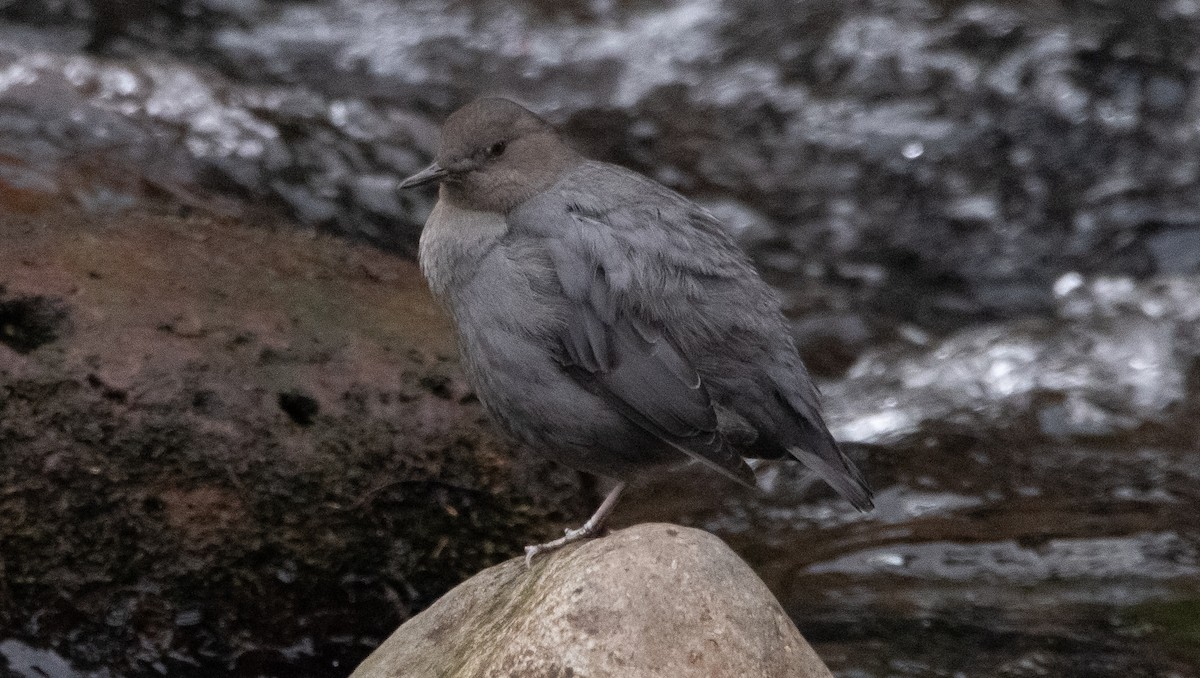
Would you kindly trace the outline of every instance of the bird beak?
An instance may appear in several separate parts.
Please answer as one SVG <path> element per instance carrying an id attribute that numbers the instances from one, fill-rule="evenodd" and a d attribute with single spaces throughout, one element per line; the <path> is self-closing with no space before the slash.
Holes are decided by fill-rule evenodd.
<path id="1" fill-rule="evenodd" d="M 399 189 L 406 189 L 424 185 L 432 182 L 439 181 L 446 177 L 450 173 L 436 162 L 414 175 L 410 176 L 399 184 Z"/>

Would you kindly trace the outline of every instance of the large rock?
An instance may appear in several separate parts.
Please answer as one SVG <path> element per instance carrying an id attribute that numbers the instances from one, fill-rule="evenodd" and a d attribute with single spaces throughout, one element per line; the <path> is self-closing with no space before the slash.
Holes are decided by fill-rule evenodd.
<path id="1" fill-rule="evenodd" d="M 644 524 L 539 557 L 530 569 L 518 558 L 484 571 L 452 590 L 432 606 L 403 625 L 352 674 L 352 678 L 481 678 L 519 676 L 524 678 L 597 677 L 812 678 L 832 676 L 758 577 L 722 541 L 706 532 L 667 524 Z"/>
<path id="2" fill-rule="evenodd" d="M 342 675 L 408 616 L 475 572 L 515 555 L 528 540 L 546 536 L 564 508 L 582 510 L 577 476 L 529 455 L 517 455 L 493 439 L 455 364 L 453 339 L 412 262 L 326 237 L 211 218 L 139 214 L 94 219 L 66 209 L 28 218 L 0 212 L 0 636 L 58 652 L 82 669 L 101 667 L 115 675 Z"/>

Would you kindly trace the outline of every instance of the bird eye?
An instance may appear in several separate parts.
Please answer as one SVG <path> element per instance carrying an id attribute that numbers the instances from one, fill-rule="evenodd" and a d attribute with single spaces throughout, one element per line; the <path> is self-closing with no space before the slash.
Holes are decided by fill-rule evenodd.
<path id="1" fill-rule="evenodd" d="M 497 142 L 489 147 L 487 150 L 488 155 L 491 157 L 497 157 L 503 154 L 506 149 L 506 142 Z"/>

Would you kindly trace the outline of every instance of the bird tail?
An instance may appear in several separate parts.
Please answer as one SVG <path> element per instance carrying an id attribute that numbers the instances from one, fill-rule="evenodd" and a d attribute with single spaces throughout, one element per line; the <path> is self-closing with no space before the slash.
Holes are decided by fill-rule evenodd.
<path id="1" fill-rule="evenodd" d="M 783 444 L 790 454 L 814 471 L 828 484 L 860 511 L 867 511 L 873 508 L 873 492 L 860 470 L 843 452 L 821 418 L 816 400 L 816 389 L 810 385 L 811 393 L 808 399 L 797 393 L 794 397 L 781 396 L 790 406 L 795 416 L 789 418 L 790 426 L 784 429 Z"/>
<path id="2" fill-rule="evenodd" d="M 792 447 L 789 452 L 808 467 L 814 471 L 857 509 L 864 512 L 873 509 L 873 491 L 856 467 L 838 448 L 832 448 L 838 457 L 832 462 L 821 455 L 799 447 Z"/>

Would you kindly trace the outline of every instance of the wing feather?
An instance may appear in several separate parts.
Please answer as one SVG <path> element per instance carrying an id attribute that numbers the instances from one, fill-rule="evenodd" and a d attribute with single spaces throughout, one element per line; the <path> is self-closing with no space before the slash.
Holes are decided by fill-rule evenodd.
<path id="1" fill-rule="evenodd" d="M 563 368 L 582 386 L 601 396 L 632 422 L 685 453 L 746 484 L 753 483 L 753 473 L 718 425 L 717 409 L 742 424 L 738 445 L 771 458 L 794 456 L 809 466 L 860 509 L 870 507 L 871 491 L 855 465 L 842 452 L 821 419 L 818 394 L 789 338 L 776 300 L 714 216 L 684 197 L 635 173 L 603 163 L 587 162 L 566 175 L 554 188 L 527 201 L 507 217 L 514 237 L 533 238 L 548 252 L 550 274 L 562 292 L 560 343 Z"/>
<path id="2" fill-rule="evenodd" d="M 721 434 L 712 400 L 698 371 L 671 340 L 666 329 L 638 312 L 614 286 L 629 278 L 621 262 L 608 258 L 622 249 L 595 247 L 598 225 L 589 217 L 564 214 L 562 227 L 545 238 L 551 261 L 565 297 L 564 318 L 560 339 L 564 369 L 584 387 L 604 398 L 631 421 L 671 446 L 743 484 L 754 485 L 752 470 Z"/>

